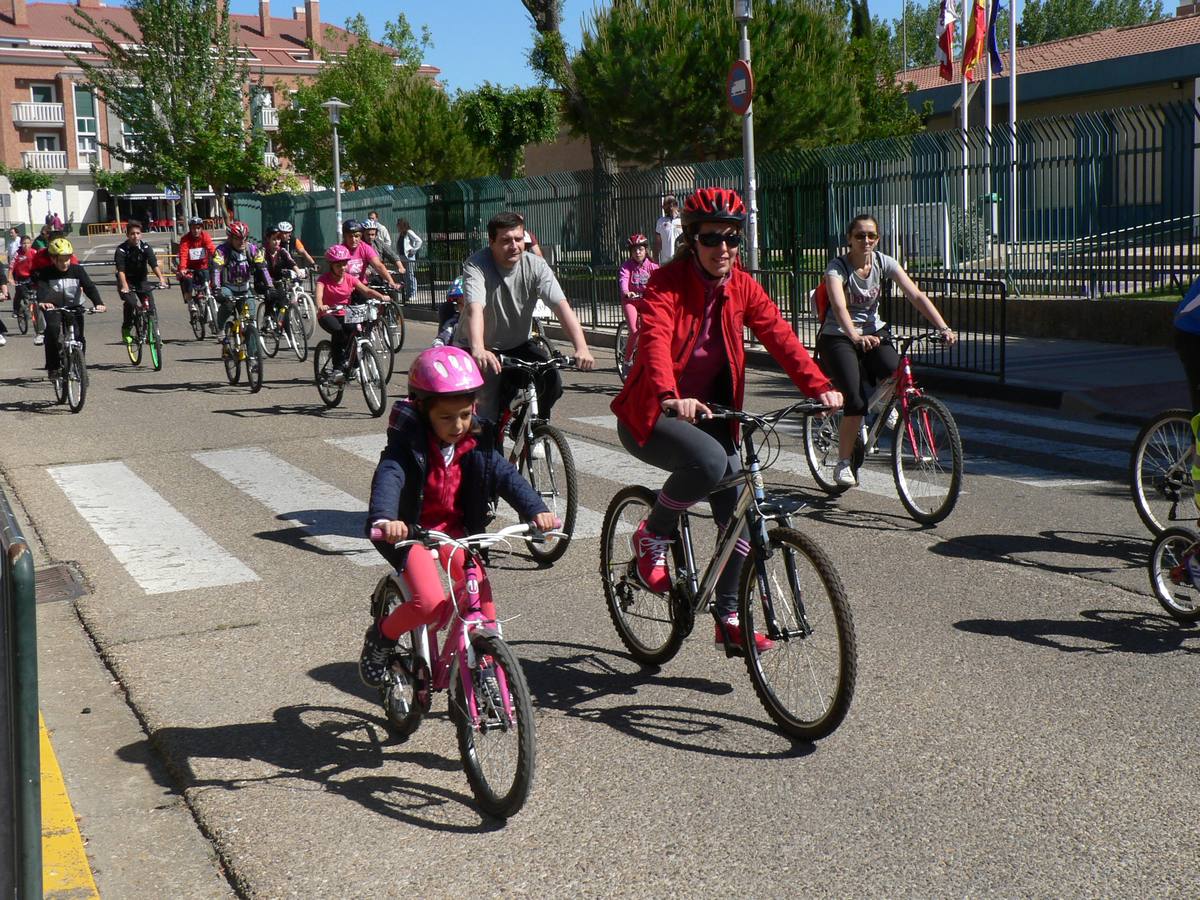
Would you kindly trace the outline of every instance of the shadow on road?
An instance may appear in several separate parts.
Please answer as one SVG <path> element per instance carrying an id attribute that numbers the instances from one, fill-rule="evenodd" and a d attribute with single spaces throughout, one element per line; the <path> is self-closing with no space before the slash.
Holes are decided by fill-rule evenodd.
<path id="1" fill-rule="evenodd" d="M 1157 654 L 1175 652 L 1200 653 L 1200 632 L 1165 615 L 1133 612 L 1126 610 L 1087 610 L 1080 613 L 1081 619 L 1024 619 L 1018 620 L 984 619 L 962 620 L 953 626 L 962 631 L 994 637 L 1005 637 L 1035 645 L 1070 653 L 1109 654 L 1114 653 Z"/>
<path id="2" fill-rule="evenodd" d="M 119 759 L 146 765 L 148 743 L 160 751 L 180 783 L 165 786 L 183 790 L 213 788 L 231 791 L 274 783 L 293 790 L 296 779 L 318 785 L 323 791 L 346 798 L 379 815 L 435 831 L 462 833 L 485 833 L 503 828 L 503 823 L 479 815 L 472 796 L 393 775 L 350 774 L 358 771 L 409 766 L 416 770 L 458 771 L 461 762 L 425 752 L 400 752 L 391 745 L 385 722 L 380 718 L 349 709 L 332 706 L 295 705 L 276 709 L 273 721 L 241 723 L 209 727 L 167 727 L 156 730 L 149 741 L 139 741 L 117 750 Z M 246 777 L 206 777 L 197 771 L 196 760 L 245 762 Z M 465 807 L 473 813 L 474 824 L 457 824 L 436 811 L 451 805 Z M 227 772 L 232 767 L 218 763 L 211 768 Z"/>
<path id="3" fill-rule="evenodd" d="M 30 412 L 71 414 L 69 409 L 65 404 L 59 405 L 54 395 L 54 388 L 46 377 L 40 374 L 26 377 L 17 377 L 0 379 L 0 388 L 14 388 L 29 392 L 27 399 L 0 401 L 0 412 Z"/>
<path id="4" fill-rule="evenodd" d="M 303 415 L 326 419 L 363 419 L 368 420 L 372 418 L 365 408 L 359 411 L 340 407 L 328 408 L 319 403 L 310 404 L 295 403 L 240 409 L 223 409 L 211 410 L 212 413 L 242 418 L 258 418 L 272 416 Z"/>
<path id="5" fill-rule="evenodd" d="M 930 547 L 930 552 L 947 557 L 970 559 L 993 559 L 1061 574 L 1108 573 L 1147 566 L 1149 558 L 1149 541 L 1123 535 L 1059 530 L 1045 530 L 1032 535 L 996 534 L 962 535 Z M 1028 557 L 1032 554 L 1053 554 L 1097 558 L 1108 564 L 1086 565 L 1076 561 L 1057 563 Z"/>
<path id="6" fill-rule="evenodd" d="M 151 382 L 121 386 L 115 390 L 143 395 L 153 395 L 169 393 L 198 391 L 213 394 L 223 394 L 248 393 L 248 388 L 244 385 L 231 385 L 224 381 L 218 382 L 188 381 L 184 382 Z"/>

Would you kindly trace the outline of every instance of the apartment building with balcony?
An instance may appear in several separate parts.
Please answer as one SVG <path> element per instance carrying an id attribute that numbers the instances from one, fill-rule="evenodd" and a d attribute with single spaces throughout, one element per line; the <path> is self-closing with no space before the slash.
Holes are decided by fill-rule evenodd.
<path id="1" fill-rule="evenodd" d="M 127 143 L 133 136 L 85 83 L 82 72 L 66 55 L 86 56 L 96 51 L 92 37 L 70 21 L 72 6 L 82 7 L 99 21 L 109 20 L 136 34 L 130 11 L 120 6 L 103 6 L 100 0 L 76 0 L 72 3 L 0 0 L 0 109 L 8 115 L 0 121 L 0 160 L 11 169 L 25 167 L 47 171 L 55 178 L 52 188 L 34 194 L 33 223 L 41 223 L 50 211 L 77 225 L 112 219 L 115 214 L 111 199 L 96 187 L 90 168 L 123 169 L 125 164 L 111 157 L 101 145 Z M 244 50 L 249 71 L 248 108 L 254 126 L 263 129 L 268 140 L 264 160 L 269 165 L 286 165 L 271 140 L 279 125 L 278 111 L 295 85 L 314 77 L 322 65 L 313 48 L 321 46 L 329 26 L 321 22 L 319 0 L 305 0 L 304 5 L 290 8 L 290 17 L 273 17 L 269 0 L 259 0 L 259 15 L 230 15 L 236 38 Z M 170 201 L 158 186 L 141 185 L 124 198 L 122 208 L 150 218 L 170 218 Z M 23 222 L 28 216 L 25 193 L 13 194 L 7 179 L 0 175 L 0 225 Z M 421 74 L 434 79 L 441 70 L 423 65 Z M 202 205 L 211 203 L 211 193 L 197 186 Z"/>

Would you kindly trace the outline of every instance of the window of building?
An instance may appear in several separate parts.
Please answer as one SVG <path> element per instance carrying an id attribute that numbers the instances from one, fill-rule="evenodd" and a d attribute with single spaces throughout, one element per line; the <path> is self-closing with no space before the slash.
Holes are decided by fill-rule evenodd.
<path id="1" fill-rule="evenodd" d="M 56 86 L 53 82 L 33 84 L 30 87 L 30 96 L 31 102 L 40 103 L 53 103 L 58 102 Z"/>
<path id="2" fill-rule="evenodd" d="M 137 135 L 127 123 L 121 122 L 121 129 L 122 146 L 126 151 L 132 153 L 138 150 Z"/>
<path id="3" fill-rule="evenodd" d="M 74 90 L 76 137 L 79 168 L 85 168 L 99 164 L 98 133 L 95 98 L 91 91 L 76 85 Z"/>
<path id="4" fill-rule="evenodd" d="M 55 133 L 49 133 L 45 134 L 36 134 L 34 137 L 35 149 L 38 151 L 58 151 L 61 149 L 59 139 L 59 135 Z"/>

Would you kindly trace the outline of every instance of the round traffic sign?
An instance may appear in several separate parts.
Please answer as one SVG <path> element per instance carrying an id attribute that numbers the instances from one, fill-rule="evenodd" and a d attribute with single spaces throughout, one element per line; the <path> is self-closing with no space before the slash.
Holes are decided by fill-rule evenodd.
<path id="1" fill-rule="evenodd" d="M 730 108 L 737 116 L 745 115 L 752 103 L 754 90 L 754 81 L 750 66 L 747 61 L 739 59 L 732 64 L 727 77 L 726 93 Z"/>

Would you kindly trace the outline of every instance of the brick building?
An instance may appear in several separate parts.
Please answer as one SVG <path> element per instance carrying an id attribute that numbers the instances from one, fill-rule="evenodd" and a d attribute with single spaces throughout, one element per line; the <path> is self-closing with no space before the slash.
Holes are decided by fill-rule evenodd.
<path id="1" fill-rule="evenodd" d="M 0 0 L 0 109 L 9 114 L 0 123 L 0 160 L 10 168 L 26 167 L 50 172 L 56 181 L 51 189 L 34 195 L 33 218 L 39 224 L 51 210 L 79 225 L 113 218 L 111 200 L 97 190 L 89 168 L 122 169 L 126 164 L 112 158 L 99 144 L 119 144 L 125 139 L 123 125 L 85 85 L 81 70 L 71 62 L 66 53 L 84 56 L 95 48 L 91 36 L 71 23 L 71 5 L 86 9 L 97 21 L 109 20 L 132 33 L 137 33 L 130 12 L 122 6 L 105 7 L 99 0 L 77 0 L 73 3 Z M 313 49 L 324 43 L 329 26 L 320 20 L 319 0 L 307 0 L 286 18 L 271 16 L 270 0 L 260 0 L 259 16 L 231 14 L 236 40 L 243 46 L 250 75 L 248 106 L 254 125 L 264 131 L 268 139 L 266 163 L 281 165 L 269 139 L 278 128 L 278 108 L 286 102 L 289 88 L 315 75 L 321 64 Z M 149 218 L 170 218 L 171 204 L 156 187 L 142 185 L 127 196 L 137 214 Z M 13 195 L 7 179 L 0 176 L 0 225 L 24 221 L 27 215 L 24 194 Z M 213 214 L 211 193 L 198 188 L 199 208 Z M 433 79 L 441 70 L 423 65 L 420 73 Z"/>

